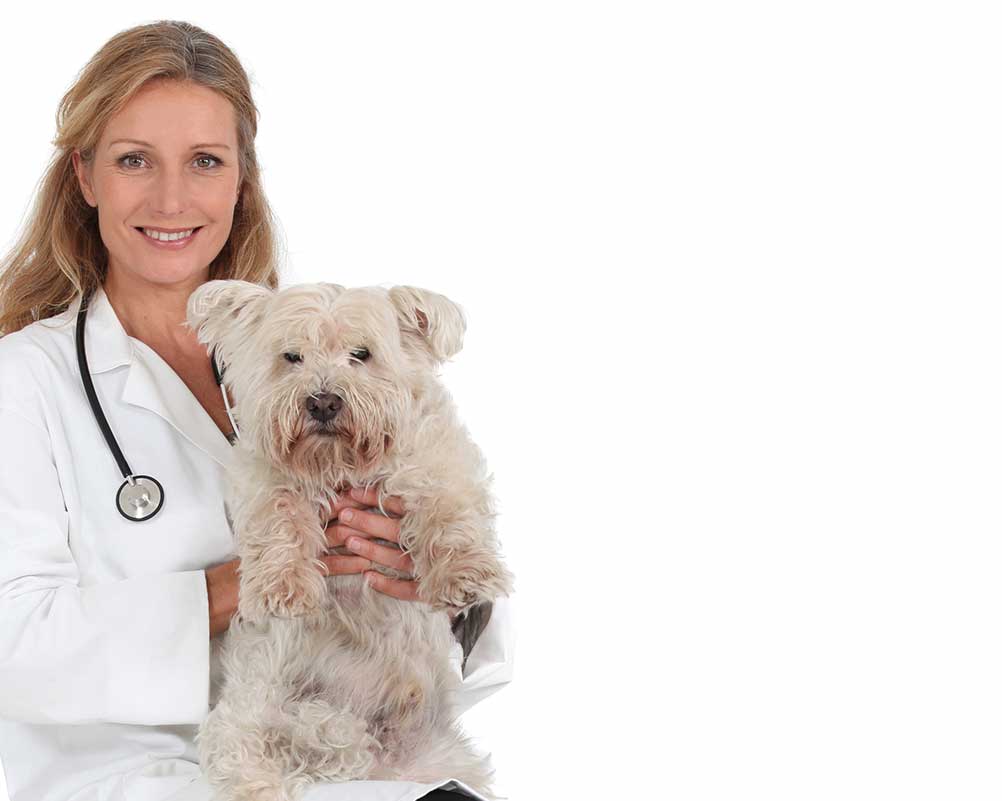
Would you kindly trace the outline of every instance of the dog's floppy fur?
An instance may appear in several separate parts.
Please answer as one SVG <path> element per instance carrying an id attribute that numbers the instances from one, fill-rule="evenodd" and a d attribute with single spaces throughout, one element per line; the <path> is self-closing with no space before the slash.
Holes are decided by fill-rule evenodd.
<path id="1" fill-rule="evenodd" d="M 188 300 L 187 323 L 223 364 L 240 430 L 227 496 L 240 561 L 239 605 L 220 653 L 224 684 L 196 738 L 203 769 L 223 800 L 294 801 L 312 782 L 360 779 L 435 782 L 452 776 L 492 799 L 490 757 L 477 754 L 455 720 L 450 701 L 461 681 L 448 660 L 453 641 L 447 609 L 489 602 L 513 591 L 513 578 L 503 563 L 493 525 L 495 514 L 483 456 L 458 419 L 451 398 L 435 374 L 439 365 L 460 350 L 466 323 L 460 307 L 440 294 L 409 286 L 351 288 L 329 283 L 297 285 L 278 291 L 240 280 L 211 280 L 199 287 Z M 378 565 L 387 576 L 419 579 L 419 601 L 401 601 L 371 588 L 360 573 L 327 577 L 320 555 L 326 551 L 325 526 L 339 497 L 349 486 L 379 486 L 379 496 L 400 495 L 407 511 L 401 519 L 400 545 L 413 559 L 414 577 Z"/>

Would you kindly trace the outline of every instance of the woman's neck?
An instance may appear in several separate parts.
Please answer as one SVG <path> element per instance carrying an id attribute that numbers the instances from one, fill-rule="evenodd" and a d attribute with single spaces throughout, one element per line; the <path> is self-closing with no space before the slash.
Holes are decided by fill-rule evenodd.
<path id="1" fill-rule="evenodd" d="M 116 314 L 127 334 L 143 342 L 163 356 L 180 356 L 203 355 L 206 347 L 198 342 L 196 334 L 184 325 L 189 294 L 201 283 L 170 285 L 160 285 L 147 282 L 137 283 L 127 278 L 122 278 L 114 271 L 110 271 L 104 283 L 104 291 Z"/>

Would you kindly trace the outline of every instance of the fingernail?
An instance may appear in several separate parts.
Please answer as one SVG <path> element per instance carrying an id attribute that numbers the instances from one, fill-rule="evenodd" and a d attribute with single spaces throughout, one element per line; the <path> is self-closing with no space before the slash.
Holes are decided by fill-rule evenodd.
<path id="1" fill-rule="evenodd" d="M 361 539 L 357 537 L 350 537 L 347 541 L 348 547 L 352 550 L 359 550 L 361 543 Z"/>
<path id="2" fill-rule="evenodd" d="M 365 572 L 365 578 L 366 582 L 371 586 L 375 584 L 375 577 L 374 573 L 370 572 Z"/>
<path id="3" fill-rule="evenodd" d="M 340 515 L 340 519 L 347 521 L 351 521 L 354 515 L 353 511 L 351 509 L 347 509 L 342 511 Z"/>
<path id="4" fill-rule="evenodd" d="M 364 496 L 364 492 L 362 488 L 355 487 L 350 490 L 350 494 L 353 498 L 360 499 Z"/>

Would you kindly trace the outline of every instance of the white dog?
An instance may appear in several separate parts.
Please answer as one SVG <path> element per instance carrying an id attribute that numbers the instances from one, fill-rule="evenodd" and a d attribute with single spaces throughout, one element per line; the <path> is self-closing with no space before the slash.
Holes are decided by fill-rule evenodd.
<path id="1" fill-rule="evenodd" d="M 450 699 L 461 681 L 448 660 L 453 638 L 446 609 L 488 602 L 513 591 L 513 578 L 502 562 L 493 525 L 494 512 L 484 460 L 455 413 L 451 398 L 436 376 L 436 367 L 460 350 L 466 322 L 460 308 L 442 295 L 412 287 L 346 289 L 330 283 L 292 286 L 279 292 L 240 280 L 210 280 L 189 297 L 187 323 L 224 365 L 227 386 L 233 388 L 240 431 L 227 498 L 240 559 L 239 607 L 222 647 L 222 691 L 196 736 L 203 769 L 224 800 L 293 801 L 314 781 L 407 779 L 426 783 L 453 776 L 492 799 L 490 757 L 477 754 L 455 720 Z M 382 499 L 395 494 L 404 500 L 399 544 L 413 559 L 415 577 L 381 566 L 380 571 L 397 578 L 419 578 L 419 601 L 401 601 L 371 588 L 360 574 L 327 576 L 320 555 L 328 550 L 325 528 L 339 494 L 349 486 L 377 485 Z"/>

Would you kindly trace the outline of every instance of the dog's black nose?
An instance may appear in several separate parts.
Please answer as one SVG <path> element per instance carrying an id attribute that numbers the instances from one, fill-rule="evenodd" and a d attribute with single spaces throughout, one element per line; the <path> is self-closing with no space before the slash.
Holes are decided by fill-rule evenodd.
<path id="1" fill-rule="evenodd" d="M 336 416 L 342 405 L 343 399 L 335 393 L 322 393 L 315 396 L 309 396 L 306 401 L 306 407 L 311 416 L 321 423 L 325 423 L 332 419 Z"/>

